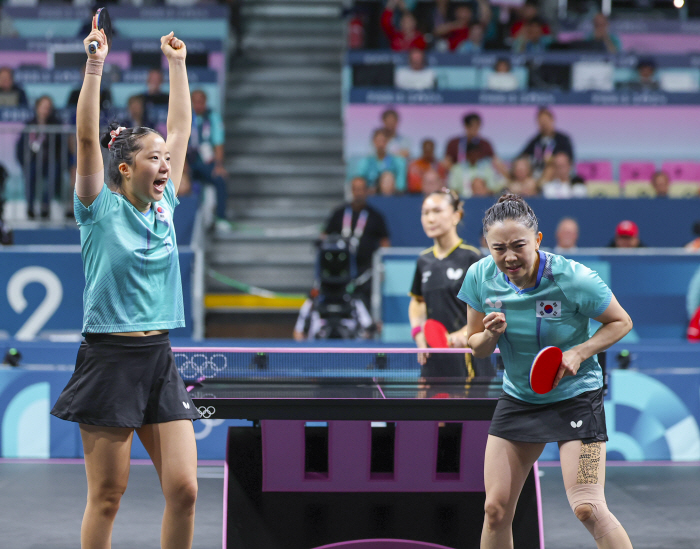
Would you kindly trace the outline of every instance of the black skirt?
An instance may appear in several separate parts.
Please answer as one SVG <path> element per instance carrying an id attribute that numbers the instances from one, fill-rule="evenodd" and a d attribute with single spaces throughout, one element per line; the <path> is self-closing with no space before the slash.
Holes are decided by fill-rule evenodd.
<path id="1" fill-rule="evenodd" d="M 103 426 L 137 428 L 145 424 L 162 423 L 182 419 L 199 419 L 199 414 L 176 368 L 169 340 L 168 333 L 142 337 L 118 336 L 107 334 L 88 334 L 80 346 L 73 375 L 50 413 L 59 418 L 84 424 Z"/>
<path id="2" fill-rule="evenodd" d="M 522 401 L 505 393 L 501 393 L 489 430 L 489 434 L 513 441 L 537 443 L 560 442 L 579 439 L 585 443 L 608 441 L 603 400 L 603 388 L 580 394 L 572 398 L 549 404 L 533 404 Z"/>

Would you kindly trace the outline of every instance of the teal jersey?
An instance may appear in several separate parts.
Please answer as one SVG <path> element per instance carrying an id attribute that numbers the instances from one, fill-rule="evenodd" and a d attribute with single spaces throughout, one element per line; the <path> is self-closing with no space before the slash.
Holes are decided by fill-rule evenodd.
<path id="1" fill-rule="evenodd" d="M 172 180 L 168 180 L 162 200 L 154 203 L 146 214 L 141 213 L 123 195 L 111 192 L 105 183 L 96 200 L 87 209 L 74 194 L 74 208 L 81 235 L 81 249 L 85 276 L 83 333 L 112 333 L 171 329 L 185 326 L 184 309 L 178 251 L 173 221 L 174 208 L 179 204 Z"/>
<path id="2" fill-rule="evenodd" d="M 480 313 L 503 312 L 508 326 L 499 339 L 498 345 L 505 367 L 503 389 L 509 395 L 530 403 L 539 404 L 555 402 L 571 398 L 579 394 L 602 387 L 602 372 L 595 356 L 582 362 L 577 375 L 564 377 L 555 389 L 543 395 L 533 392 L 529 384 L 529 373 L 534 358 L 541 349 L 548 346 L 556 346 L 565 351 L 588 340 L 593 334 L 589 319 L 599 317 L 607 308 L 612 298 L 612 292 L 596 273 L 579 263 L 561 256 L 540 251 L 540 261 L 535 287 L 520 290 L 499 270 L 491 256 L 482 259 L 469 268 L 458 296 L 472 308 Z"/>

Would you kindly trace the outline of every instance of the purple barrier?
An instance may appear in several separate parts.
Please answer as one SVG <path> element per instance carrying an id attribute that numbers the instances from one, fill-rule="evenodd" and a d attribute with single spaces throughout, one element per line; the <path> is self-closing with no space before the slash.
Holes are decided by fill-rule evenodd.
<path id="1" fill-rule="evenodd" d="M 370 473 L 371 439 L 371 426 L 369 422 L 347 421 L 329 421 L 328 474 L 304 473 L 305 454 L 304 421 L 261 421 L 263 444 L 263 492 L 484 492 L 483 460 L 490 421 L 463 422 L 459 473 L 436 473 L 438 445 L 438 423 L 427 421 L 396 422 L 395 441 L 395 464 L 393 473 Z"/>
<path id="2" fill-rule="evenodd" d="M 652 53 L 658 54 L 665 53 L 673 53 L 677 54 L 690 53 L 697 53 L 700 49 L 700 36 L 692 34 L 641 33 L 620 33 L 620 39 L 625 51 Z"/>

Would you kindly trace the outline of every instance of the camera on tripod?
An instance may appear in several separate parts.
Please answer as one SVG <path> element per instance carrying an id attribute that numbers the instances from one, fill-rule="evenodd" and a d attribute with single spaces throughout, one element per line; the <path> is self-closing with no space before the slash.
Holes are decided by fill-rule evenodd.
<path id="1" fill-rule="evenodd" d="M 338 235 L 331 235 L 317 242 L 316 279 L 309 308 L 303 308 L 300 314 L 304 316 L 304 332 L 309 339 L 355 339 L 368 337 L 374 332 L 374 323 L 362 300 L 354 295 L 357 272 L 355 253 L 349 241 Z"/>

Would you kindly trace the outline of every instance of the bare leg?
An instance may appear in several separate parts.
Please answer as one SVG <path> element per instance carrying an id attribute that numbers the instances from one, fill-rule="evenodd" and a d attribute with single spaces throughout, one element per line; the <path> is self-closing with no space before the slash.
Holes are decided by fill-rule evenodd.
<path id="1" fill-rule="evenodd" d="M 545 444 L 516 442 L 489 435 L 485 452 L 484 465 L 485 487 L 486 491 L 485 516 L 481 539 L 481 549 L 513 549 L 512 524 L 517 502 L 524 483 L 534 463 L 544 449 Z"/>
<path id="2" fill-rule="evenodd" d="M 84 515 L 81 530 L 81 549 L 109 549 L 111 545 L 111 537 L 113 525 L 120 504 L 120 500 L 127 487 L 130 464 L 130 455 L 133 429 L 127 428 L 94 426 L 81 424 L 80 429 L 83 444 L 88 488 L 87 504 Z"/>
<path id="3" fill-rule="evenodd" d="M 191 420 L 178 420 L 172 422 L 144 425 L 136 431 L 139 437 L 152 459 L 158 473 L 166 503 L 161 532 L 161 549 L 191 549 L 194 529 L 195 506 L 197 495 L 197 452 L 193 426 Z"/>
<path id="4" fill-rule="evenodd" d="M 605 479 L 606 447 L 604 442 L 598 443 L 584 444 L 580 441 L 567 441 L 559 444 L 564 485 L 566 490 L 581 484 L 599 485 L 604 487 Z M 632 545 L 626 532 L 623 527 L 620 525 L 608 533 L 595 540 L 598 549 L 632 549 Z M 585 522 L 590 519 L 593 513 L 592 505 L 584 504 L 577 507 L 574 512 L 578 519 Z"/>

